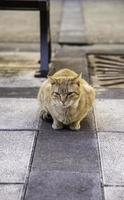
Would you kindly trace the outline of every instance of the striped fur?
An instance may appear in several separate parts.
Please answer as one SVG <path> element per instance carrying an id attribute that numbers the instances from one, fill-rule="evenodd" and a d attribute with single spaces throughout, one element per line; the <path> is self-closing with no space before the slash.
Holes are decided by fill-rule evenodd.
<path id="1" fill-rule="evenodd" d="M 54 74 L 53 76 L 49 76 L 47 80 L 41 85 L 38 95 L 38 99 L 40 104 L 40 113 L 43 119 L 48 117 L 46 116 L 51 115 L 53 119 L 53 123 L 52 125 L 53 129 L 59 129 L 63 128 L 64 125 L 68 125 L 72 130 L 76 130 L 80 129 L 80 123 L 85 117 L 92 106 L 95 98 L 95 92 L 93 88 L 83 79 L 82 80 L 81 75 L 79 75 L 73 71 L 72 71 L 68 69 L 62 69 Z"/>

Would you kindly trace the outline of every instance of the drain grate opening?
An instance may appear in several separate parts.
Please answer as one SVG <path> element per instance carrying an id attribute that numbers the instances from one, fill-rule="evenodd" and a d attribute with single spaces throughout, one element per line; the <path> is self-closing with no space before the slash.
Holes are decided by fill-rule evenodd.
<path id="1" fill-rule="evenodd" d="M 117 88 L 124 88 L 124 55 L 111 55 L 92 54 L 88 55 L 88 63 L 90 74 L 91 80 L 95 88 L 96 87 L 100 87 Z"/>

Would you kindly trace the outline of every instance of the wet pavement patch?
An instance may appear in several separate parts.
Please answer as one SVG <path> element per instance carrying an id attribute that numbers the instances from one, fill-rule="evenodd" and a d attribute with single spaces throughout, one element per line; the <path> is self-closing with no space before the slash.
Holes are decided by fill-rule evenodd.
<path id="1" fill-rule="evenodd" d="M 124 55 L 111 55 L 99 54 L 95 54 L 93 55 L 88 55 L 87 57 L 89 65 L 89 69 L 91 77 L 91 80 L 94 86 L 98 88 L 102 87 L 109 88 L 124 88 Z"/>

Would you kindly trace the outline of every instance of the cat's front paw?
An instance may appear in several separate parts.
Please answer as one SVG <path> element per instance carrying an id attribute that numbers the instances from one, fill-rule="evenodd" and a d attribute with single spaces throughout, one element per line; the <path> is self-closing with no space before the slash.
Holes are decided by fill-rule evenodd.
<path id="1" fill-rule="evenodd" d="M 72 130 L 76 130 L 76 131 L 80 130 L 80 122 L 77 122 L 70 124 L 69 128 Z"/>
<path id="2" fill-rule="evenodd" d="M 55 130 L 62 129 L 63 128 L 63 124 L 60 122 L 56 122 L 54 121 L 52 125 L 52 128 Z"/>
<path id="3" fill-rule="evenodd" d="M 40 113 L 40 118 L 42 118 L 44 120 L 52 120 L 52 118 L 50 114 L 46 111 L 45 110 L 41 110 Z"/>

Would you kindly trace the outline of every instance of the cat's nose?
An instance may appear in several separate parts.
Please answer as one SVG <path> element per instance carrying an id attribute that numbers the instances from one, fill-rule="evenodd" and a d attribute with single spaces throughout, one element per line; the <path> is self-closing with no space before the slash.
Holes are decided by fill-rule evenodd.
<path id="1" fill-rule="evenodd" d="M 61 97 L 61 101 L 64 106 L 66 99 L 66 97 Z"/>
<path id="2" fill-rule="evenodd" d="M 64 106 L 65 102 L 64 99 L 63 101 L 62 99 L 61 102 Z"/>

